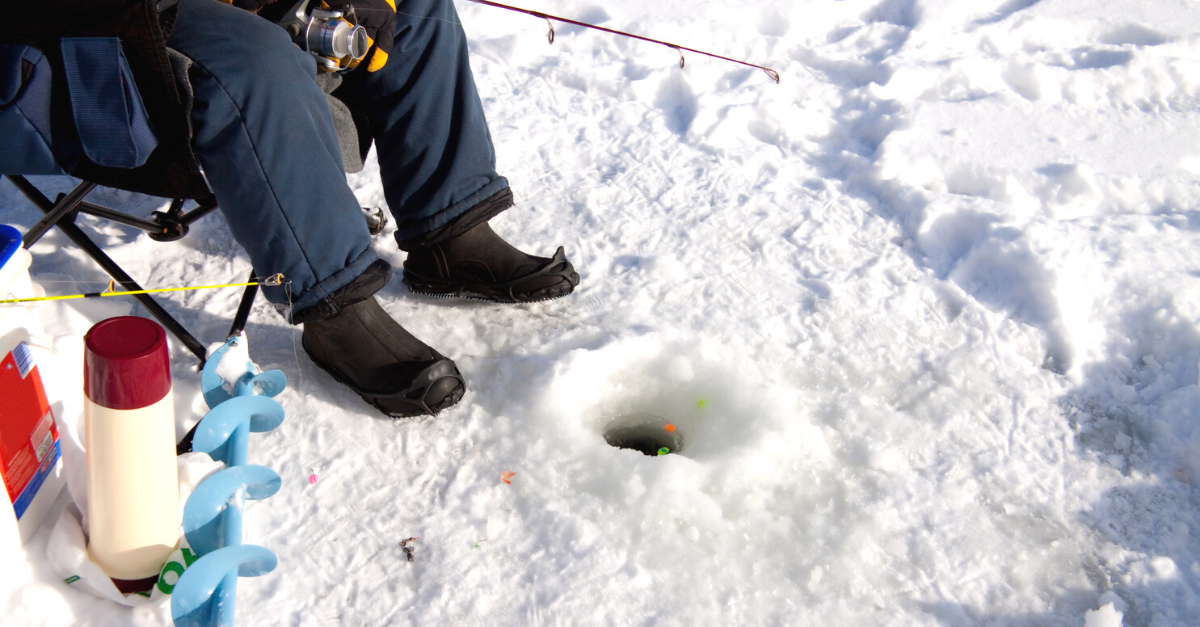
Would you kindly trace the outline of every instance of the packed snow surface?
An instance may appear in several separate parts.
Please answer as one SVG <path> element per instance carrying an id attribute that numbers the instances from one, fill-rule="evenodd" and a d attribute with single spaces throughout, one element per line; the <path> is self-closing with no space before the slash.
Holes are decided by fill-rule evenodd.
<path id="1" fill-rule="evenodd" d="M 252 441 L 250 462 L 274 467 L 285 479 L 280 494 L 248 505 L 244 538 L 278 553 L 279 570 L 238 584 L 239 625 L 929 625 L 1200 626 L 1200 7 L 1192 0 L 659 0 L 527 0 L 525 6 L 767 65 L 782 73 L 779 86 L 760 71 L 686 52 L 682 70 L 675 50 L 560 24 L 550 46 L 544 21 L 458 1 L 502 171 L 519 201 L 492 225 L 518 247 L 546 255 L 562 243 L 583 279 L 573 296 L 544 303 L 510 306 L 417 298 L 395 278 L 379 295 L 384 307 L 412 332 L 457 361 L 470 386 L 465 401 L 434 419 L 386 420 L 313 365 L 298 347 L 299 333 L 260 300 L 247 329 L 257 366 L 287 373 L 286 423 Z M 114 224 L 82 217 L 82 226 L 147 287 L 239 281 L 251 268 L 219 215 L 212 215 L 177 244 L 161 244 Z M 125 609 L 75 591 L 45 565 L 45 528 L 0 599 L 5 625 L 164 625 L 167 609 Z M 47 367 L 64 402 L 68 461 L 79 458 L 79 338 L 92 322 L 140 308 L 109 299 L 44 306 L 40 311 L 57 350 Z M 107 279 L 61 235 L 53 232 L 34 247 L 33 276 L 53 294 L 92 291 Z M 607 446 L 603 430 L 615 417 L 638 412 L 670 420 L 686 443 L 679 454 L 652 457 Z M 207 343 L 224 339 L 240 289 L 170 294 L 165 305 Z M 173 347 L 179 435 L 206 412 L 191 354 Z M 27 228 L 41 215 L 6 182 L 0 185 L 0 221 Z M 376 162 L 349 181 L 365 206 L 384 205 Z M 100 189 L 98 200 L 146 215 L 165 201 Z M 388 233 L 375 246 L 397 268 L 404 260 Z M 38 179 L 56 192 L 69 188 L 68 179 Z M 414 562 L 398 544 L 411 536 Z"/>

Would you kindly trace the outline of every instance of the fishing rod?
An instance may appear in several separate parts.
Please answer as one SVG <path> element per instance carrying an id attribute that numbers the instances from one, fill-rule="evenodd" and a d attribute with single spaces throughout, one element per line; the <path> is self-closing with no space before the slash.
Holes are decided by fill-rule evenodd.
<path id="1" fill-rule="evenodd" d="M 115 291 L 115 281 L 110 281 L 106 291 L 67 295 L 30 298 L 6 299 L 0 301 L 0 305 L 7 304 L 17 304 L 66 300 L 88 298 L 97 298 L 146 294 L 181 291 L 235 287 L 260 286 L 279 286 L 286 282 L 282 274 L 277 274 L 259 281 L 216 285 L 190 286 L 143 290 Z"/>
<path id="2" fill-rule="evenodd" d="M 476 3 L 526 14 L 546 20 L 550 28 L 548 35 L 548 41 L 552 44 L 555 37 L 554 27 L 551 20 L 653 43 L 659 44 L 676 50 L 680 55 L 680 68 L 684 67 L 685 62 L 683 52 L 687 51 L 754 68 L 762 70 L 779 85 L 781 77 L 776 70 L 759 65 L 663 41 L 574 20 L 527 9 L 512 6 L 489 0 L 468 0 Z"/>

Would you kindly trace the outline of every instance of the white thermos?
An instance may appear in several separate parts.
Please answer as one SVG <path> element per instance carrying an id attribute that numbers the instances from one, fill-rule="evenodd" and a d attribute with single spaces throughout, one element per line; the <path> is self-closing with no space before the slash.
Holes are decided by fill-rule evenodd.
<path id="1" fill-rule="evenodd" d="M 125 593 L 145 591 L 153 587 L 160 569 L 177 546 L 180 528 L 174 416 L 168 348 L 164 329 L 152 320 L 136 317 L 116 317 L 95 324 L 85 336 L 85 415 L 88 505 L 90 525 L 88 552 L 91 558 Z"/>

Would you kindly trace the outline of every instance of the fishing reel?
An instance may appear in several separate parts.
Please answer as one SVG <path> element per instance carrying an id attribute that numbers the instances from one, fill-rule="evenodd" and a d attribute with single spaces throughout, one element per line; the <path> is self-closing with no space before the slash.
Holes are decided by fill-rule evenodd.
<path id="1" fill-rule="evenodd" d="M 284 28 L 300 48 L 314 55 L 320 71 L 335 72 L 347 68 L 349 64 L 364 58 L 370 46 L 366 29 L 349 21 L 344 12 L 330 9 L 319 0 L 300 0 L 276 23 Z M 353 18 L 353 8 L 349 13 Z M 318 6 L 311 6 L 315 2 Z"/>

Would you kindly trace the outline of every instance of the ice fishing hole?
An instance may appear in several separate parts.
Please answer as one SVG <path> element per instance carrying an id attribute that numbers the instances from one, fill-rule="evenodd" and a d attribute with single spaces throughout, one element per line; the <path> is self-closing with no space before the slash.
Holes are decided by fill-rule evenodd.
<path id="1" fill-rule="evenodd" d="M 604 430 L 604 438 L 610 446 L 638 451 L 649 456 L 655 456 L 680 453 L 684 448 L 685 440 L 682 430 L 665 418 L 647 413 L 632 413 L 621 415 L 609 422 Z"/>

